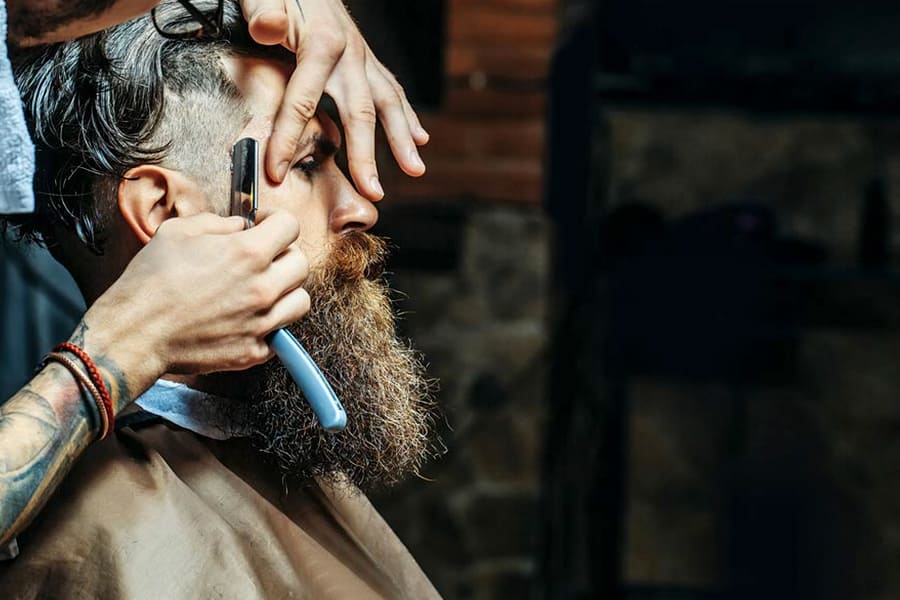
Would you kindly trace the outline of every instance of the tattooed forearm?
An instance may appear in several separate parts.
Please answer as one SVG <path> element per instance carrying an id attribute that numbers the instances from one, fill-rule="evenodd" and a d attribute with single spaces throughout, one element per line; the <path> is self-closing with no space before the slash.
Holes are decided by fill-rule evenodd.
<path id="1" fill-rule="evenodd" d="M 124 372 L 118 366 L 113 360 L 100 357 L 95 360 L 104 382 L 111 395 L 115 412 L 117 413 L 131 402 L 134 398 Z"/>
<path id="2" fill-rule="evenodd" d="M 80 321 L 72 335 L 69 340 L 71 342 L 79 346 L 83 346 L 85 343 L 85 337 L 87 333 L 90 328 L 84 320 Z"/>
<path id="3" fill-rule="evenodd" d="M 62 366 L 51 364 L 35 377 L 32 382 L 0 407 L 0 548 L 6 547 L 34 517 L 93 438 L 92 416 L 76 382 Z"/>
<path id="4" fill-rule="evenodd" d="M 7 448 L 5 453 L 0 455 L 0 476 L 13 477 L 20 475 L 27 475 L 36 458 L 42 455 L 52 443 L 54 437 L 60 429 L 54 413 L 47 400 L 27 388 L 18 395 L 22 401 L 9 403 L 0 408 L 0 439 L 17 438 L 19 443 L 14 448 Z M 19 435 L 22 431 L 31 432 L 26 438 Z"/>
<path id="5" fill-rule="evenodd" d="M 0 406 L 0 549 L 4 548 L 24 529 L 50 497 L 76 460 L 95 437 L 100 426 L 95 401 L 84 393 L 76 379 L 61 365 L 51 362 L 22 390 Z M 82 320 L 69 340 L 89 352 L 111 396 L 116 414 L 134 399 L 126 374 L 111 357 L 102 355 L 92 344 L 90 327 Z"/>
<path id="6" fill-rule="evenodd" d="M 113 406 L 116 413 L 129 404 L 134 398 L 126 376 L 124 372 L 115 361 L 107 357 L 98 355 L 93 358 L 100 372 L 102 378 L 113 400 Z M 90 330 L 89 326 L 84 320 L 79 323 L 69 341 L 80 347 L 85 347 Z"/>

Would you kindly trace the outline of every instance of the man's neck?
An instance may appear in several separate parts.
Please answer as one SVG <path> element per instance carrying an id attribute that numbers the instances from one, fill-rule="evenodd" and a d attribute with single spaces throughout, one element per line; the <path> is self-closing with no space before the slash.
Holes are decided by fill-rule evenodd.
<path id="1" fill-rule="evenodd" d="M 240 412 L 240 400 L 234 400 L 211 391 L 198 390 L 203 384 L 197 382 L 202 378 L 186 378 L 181 375 L 169 378 L 161 379 L 151 388 L 136 400 L 136 404 L 145 411 L 163 418 L 173 424 L 208 438 L 224 440 L 239 436 L 246 435 L 246 430 L 234 422 L 234 415 Z"/>

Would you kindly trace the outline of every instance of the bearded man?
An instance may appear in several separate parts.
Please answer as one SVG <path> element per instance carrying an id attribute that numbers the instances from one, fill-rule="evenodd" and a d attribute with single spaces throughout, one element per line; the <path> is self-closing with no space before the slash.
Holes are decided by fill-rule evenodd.
<path id="1" fill-rule="evenodd" d="M 388 292 L 379 275 L 386 254 L 384 242 L 366 232 L 378 220 L 375 206 L 357 192 L 334 162 L 342 141 L 338 127 L 321 113 L 307 127 L 308 136 L 282 183 L 263 177 L 258 197 L 263 219 L 274 210 L 290 211 L 302 225 L 294 248 L 309 259 L 310 314 L 290 329 L 307 347 L 345 405 L 349 424 L 341 434 L 325 433 L 285 369 L 276 360 L 247 372 L 190 377 L 168 375 L 135 402 L 141 410 L 120 418 L 116 433 L 88 450 L 34 524 L 19 539 L 20 557 L 0 565 L 0 596 L 7 598 L 430 598 L 438 595 L 401 543 L 359 490 L 390 483 L 418 470 L 431 448 L 428 439 L 432 409 L 428 382 L 416 353 L 396 338 Z M 291 72 L 293 56 L 252 43 L 237 7 L 226 2 L 224 35 L 217 40 L 160 37 L 149 15 L 86 38 L 38 49 L 16 59 L 17 77 L 38 148 L 36 194 L 43 202 L 36 219 L 21 226 L 20 234 L 45 243 L 72 274 L 89 303 L 110 285 L 133 257 L 172 218 L 208 212 L 228 214 L 231 145 L 247 136 L 266 144 Z M 157 9 L 156 20 L 176 31 L 183 16 L 177 2 L 164 2 Z M 160 311 L 177 311 L 162 294 L 156 300 Z M 203 9 L 217 2 L 194 2 Z"/>

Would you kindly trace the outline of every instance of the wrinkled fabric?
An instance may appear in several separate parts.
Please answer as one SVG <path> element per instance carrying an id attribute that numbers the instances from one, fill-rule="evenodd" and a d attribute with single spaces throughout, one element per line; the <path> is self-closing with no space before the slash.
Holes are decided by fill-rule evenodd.
<path id="1" fill-rule="evenodd" d="M 380 598 L 425 600 L 440 597 L 407 550 L 363 495 L 356 488 L 318 485 L 285 493 L 278 473 L 263 466 L 245 440 L 213 441 L 166 424 L 136 430 L 124 428 L 105 441 L 94 444 L 79 461 L 39 517 L 20 538 L 20 557 L 0 564 L 0 599 L 168 599 L 353 599 Z"/>
<path id="2" fill-rule="evenodd" d="M 7 51 L 7 12 L 5 0 L 0 0 L 0 214 L 29 213 L 34 210 L 33 180 L 35 165 L 34 146 L 29 135 L 19 92 L 15 83 Z"/>

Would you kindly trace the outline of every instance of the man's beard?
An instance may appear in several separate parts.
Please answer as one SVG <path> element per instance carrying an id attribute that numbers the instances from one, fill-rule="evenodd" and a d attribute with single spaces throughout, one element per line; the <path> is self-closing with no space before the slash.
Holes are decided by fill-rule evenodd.
<path id="1" fill-rule="evenodd" d="M 343 236 L 331 250 L 325 266 L 313 270 L 305 286 L 311 297 L 311 309 L 307 317 L 287 328 L 301 341 L 331 384 L 347 413 L 347 427 L 340 433 L 328 433 L 323 429 L 291 376 L 277 359 L 238 375 L 248 400 L 242 415 L 234 415 L 237 426 L 249 429 L 256 446 L 275 461 L 287 479 L 296 482 L 347 477 L 362 489 L 395 483 L 411 472 L 417 473 L 425 458 L 432 454 L 430 432 L 433 421 L 433 382 L 427 379 L 420 355 L 396 336 L 388 289 L 380 280 L 387 245 L 379 238 L 359 231 Z"/>

